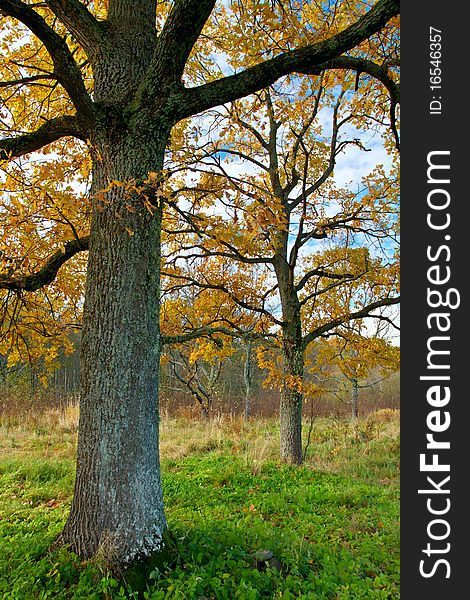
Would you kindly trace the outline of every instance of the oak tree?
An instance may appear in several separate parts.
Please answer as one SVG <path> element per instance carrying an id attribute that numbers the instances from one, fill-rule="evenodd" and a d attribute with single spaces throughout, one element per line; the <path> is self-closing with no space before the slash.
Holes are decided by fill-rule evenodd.
<path id="1" fill-rule="evenodd" d="M 367 318 L 379 308 L 399 303 L 398 288 L 397 239 L 398 183 L 396 169 L 387 174 L 381 166 L 364 176 L 360 190 L 342 189 L 335 184 L 332 176 L 341 153 L 351 145 L 366 150 L 358 138 L 342 131 L 354 120 L 367 118 L 365 91 L 358 106 L 347 99 L 348 80 L 338 92 L 338 78 L 328 84 L 321 78 L 307 83 L 307 92 L 295 85 L 267 89 L 247 101 L 234 103 L 229 108 L 214 114 L 216 139 L 195 153 L 197 162 L 187 170 L 199 179 L 193 184 L 185 183 L 179 192 L 187 197 L 190 210 L 174 207 L 191 227 L 193 234 L 179 237 L 180 256 L 173 259 L 173 265 L 187 263 L 197 258 L 206 262 L 204 273 L 165 266 L 165 273 L 178 282 L 218 293 L 223 292 L 243 309 L 251 311 L 263 319 L 265 332 L 279 331 L 282 362 L 264 352 L 260 362 L 270 373 L 267 382 L 281 389 L 280 416 L 280 454 L 283 461 L 301 464 L 302 405 L 306 390 L 305 357 L 309 345 L 322 336 L 330 336 L 346 323 Z M 264 286 L 242 288 L 226 269 L 222 274 L 207 266 L 221 260 L 238 265 L 241 272 L 250 266 L 264 269 Z M 325 134 L 325 109 L 329 109 L 331 125 Z M 396 84 L 389 81 L 392 91 Z"/>
<path id="2" fill-rule="evenodd" d="M 245 418 L 250 416 L 251 398 L 253 390 L 253 346 L 255 342 L 264 341 L 271 337 L 267 332 L 269 325 L 263 317 L 240 306 L 234 299 L 241 296 L 254 298 L 266 285 L 265 277 L 251 265 L 238 265 L 223 258 L 216 258 L 211 261 L 188 257 L 183 266 L 175 270 L 181 239 L 178 221 L 167 214 L 164 224 L 165 240 L 163 245 L 162 272 L 161 330 L 163 347 L 162 361 L 176 382 L 171 391 L 189 392 L 197 401 L 204 419 L 210 415 L 215 399 L 220 397 L 222 389 L 218 382 L 223 368 L 233 364 L 232 357 L 239 363 L 236 353 L 243 355 L 243 380 L 245 388 Z M 207 281 L 215 279 L 227 282 L 232 291 L 229 295 L 223 290 L 187 285 L 186 280 L 194 278 Z M 172 277 L 177 270 L 179 278 Z"/>
<path id="3" fill-rule="evenodd" d="M 355 322 L 345 325 L 337 330 L 334 336 L 327 340 L 323 340 L 318 349 L 316 360 L 313 368 L 317 377 L 323 382 L 323 389 L 332 393 L 342 402 L 350 406 L 352 420 L 357 420 L 359 416 L 359 410 L 360 390 L 369 389 L 376 386 L 393 373 L 398 371 L 400 358 L 399 347 L 392 344 L 380 327 L 380 321 L 375 331 L 367 330 L 362 323 Z M 388 317 L 383 316 L 393 327 L 397 327 L 396 323 Z"/>

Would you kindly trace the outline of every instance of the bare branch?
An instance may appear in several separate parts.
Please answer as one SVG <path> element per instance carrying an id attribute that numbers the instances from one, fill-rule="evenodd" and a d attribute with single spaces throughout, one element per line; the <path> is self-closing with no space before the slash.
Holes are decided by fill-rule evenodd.
<path id="1" fill-rule="evenodd" d="M 388 64 L 379 65 L 370 60 L 357 57 L 345 56 L 338 56 L 323 64 L 313 68 L 309 68 L 298 71 L 304 74 L 311 74 L 320 75 L 323 71 L 332 69 L 349 70 L 354 70 L 360 74 L 363 73 L 370 75 L 381 82 L 386 87 L 390 94 L 392 100 L 399 104 L 400 100 L 400 89 L 398 84 L 390 77 Z"/>
<path id="2" fill-rule="evenodd" d="M 168 336 L 161 336 L 161 343 L 165 345 L 174 344 L 179 344 L 203 337 L 210 337 L 216 334 L 222 334 L 234 338 L 239 338 L 244 339 L 248 337 L 251 339 L 265 339 L 266 334 L 260 334 L 251 332 L 249 333 L 240 329 L 229 329 L 225 327 L 200 327 L 188 332 L 176 335 Z"/>
<path id="3" fill-rule="evenodd" d="M 341 280 L 350 279 L 354 278 L 354 275 L 350 273 L 335 273 L 327 271 L 322 268 L 317 268 L 306 273 L 297 284 L 295 288 L 297 292 L 303 289 L 303 288 L 310 279 L 314 277 L 319 277 L 337 280 Z"/>
<path id="4" fill-rule="evenodd" d="M 385 322 L 389 324 L 395 329 L 400 332 L 400 326 L 399 326 L 391 319 L 383 315 L 369 314 L 371 315 L 367 315 L 367 318 L 372 318 Z"/>
<path id="5" fill-rule="evenodd" d="M 333 282 L 320 289 L 318 289 L 321 280 L 319 279 L 316 283 L 314 291 L 304 297 L 300 302 L 300 306 L 304 306 L 313 299 L 317 300 L 316 299 L 320 296 L 326 294 L 330 291 L 340 286 L 344 281 L 353 282 L 361 279 L 367 272 L 366 270 L 355 275 L 349 274 L 340 275 L 337 277 L 329 277 Z"/>
<path id="6" fill-rule="evenodd" d="M 216 153 L 223 153 L 228 154 L 232 156 L 236 156 L 246 161 L 250 162 L 259 168 L 263 170 L 268 171 L 268 167 L 253 157 L 246 154 L 240 151 L 228 148 L 221 148 L 208 153 L 207 153 L 201 157 L 202 159 L 206 158 L 210 158 Z"/>
<path id="7" fill-rule="evenodd" d="M 53 74 L 40 74 L 18 79 L 6 81 L 0 81 L 0 88 L 3 88 L 17 86 L 21 86 L 36 82 L 42 80 L 53 80 L 57 78 Z"/>

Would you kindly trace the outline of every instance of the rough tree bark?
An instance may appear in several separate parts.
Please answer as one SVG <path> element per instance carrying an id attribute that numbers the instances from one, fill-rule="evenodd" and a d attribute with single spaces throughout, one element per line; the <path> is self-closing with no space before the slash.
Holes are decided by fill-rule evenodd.
<path id="1" fill-rule="evenodd" d="M 282 310 L 282 342 L 284 365 L 284 372 L 287 380 L 284 385 L 281 394 L 279 415 L 280 421 L 280 452 L 281 460 L 294 464 L 302 464 L 302 413 L 303 395 L 300 387 L 303 381 L 304 371 L 304 346 L 302 333 L 301 310 L 299 299 L 295 289 L 294 280 L 294 271 L 287 259 L 287 255 L 288 233 L 283 231 L 279 233 L 279 249 L 274 261 Z"/>
<path id="2" fill-rule="evenodd" d="M 80 417 L 76 483 L 72 508 L 60 540 L 78 554 L 87 558 L 100 550 L 112 564 L 120 564 L 159 549 L 161 537 L 166 525 L 163 508 L 158 452 L 158 406 L 159 324 L 160 208 L 156 205 L 153 213 L 145 208 L 140 197 L 122 187 L 114 187 L 102 199 L 99 193 L 111 181 L 144 180 L 151 170 L 161 167 L 166 140 L 164 135 L 146 140 L 146 148 L 154 147 L 154 160 L 146 160 L 141 151 L 142 136 L 135 132 L 127 133 L 99 132 L 95 145 L 100 157 L 93 165 L 94 206 L 90 236 L 86 291 L 82 333 Z"/>
<path id="3" fill-rule="evenodd" d="M 10 159 L 36 150 L 69 134 L 88 142 L 93 160 L 93 211 L 90 237 L 66 245 L 67 255 L 61 258 L 55 253 L 38 272 L 24 277 L 0 276 L 0 288 L 31 290 L 50 283 L 65 260 L 89 247 L 89 255 L 83 328 L 81 398 L 77 474 L 72 510 L 60 539 L 84 558 L 102 551 L 116 568 L 160 549 L 165 526 L 158 458 L 159 265 L 161 205 L 143 183 L 150 173 L 162 169 L 164 151 L 172 126 L 182 119 L 262 89 L 290 72 L 320 68 L 380 30 L 398 11 L 397 0 L 381 0 L 353 25 L 328 40 L 287 52 L 233 75 L 190 89 L 184 87 L 182 77 L 186 62 L 215 4 L 215 0 L 174 0 L 161 32 L 155 30 L 156 0 L 109 0 L 107 21 L 97 21 L 83 2 L 51 0 L 37 5 L 15 0 L 0 0 L 0 14 L 18 20 L 40 40 L 51 57 L 54 68 L 51 78 L 60 84 L 74 105 L 75 114 L 56 118 L 40 126 L 35 132 L 0 140 L 0 159 Z M 81 71 L 66 42 L 37 11 L 48 7 L 87 53 L 93 73 L 94 88 L 92 97 L 87 91 Z M 108 187 L 114 180 L 128 185 Z M 154 209 L 147 209 L 149 199 Z"/>
<path id="4" fill-rule="evenodd" d="M 152 59 L 155 43 L 153 19 L 155 8 L 154 2 L 138 1 L 135 12 L 129 10 L 128 3 L 116 0 L 110 3 L 108 21 L 111 26 L 102 45 L 90 53 L 94 72 L 94 101 L 98 110 L 89 132 L 92 149 L 92 222 L 90 231 L 85 303 L 82 329 L 80 414 L 76 480 L 72 508 L 60 539 L 80 556 L 91 557 L 99 551 L 111 565 L 121 565 L 160 549 L 166 522 L 164 515 L 158 449 L 158 376 L 160 348 L 159 322 L 161 206 L 149 186 L 141 193 L 138 188 L 144 187 L 149 173 L 162 170 L 164 153 L 172 125 L 161 114 L 149 120 L 142 110 L 128 111 L 129 104 Z"/>
<path id="5" fill-rule="evenodd" d="M 302 390 L 290 385 L 284 385 L 281 396 L 280 405 L 280 456 L 282 461 L 289 463 L 300 465 L 302 462 L 302 418 L 303 396 Z M 285 373 L 300 382 L 303 380 L 304 366 L 304 353 L 302 347 L 302 342 L 299 344 L 290 336 L 283 334 L 283 343 L 285 367 Z"/>

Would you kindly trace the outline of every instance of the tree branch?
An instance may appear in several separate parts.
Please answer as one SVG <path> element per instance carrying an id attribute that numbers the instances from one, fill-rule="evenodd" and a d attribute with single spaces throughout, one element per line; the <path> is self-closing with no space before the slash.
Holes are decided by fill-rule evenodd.
<path id="1" fill-rule="evenodd" d="M 42 80 L 56 80 L 55 74 L 40 74 L 18 79 L 6 81 L 0 81 L 0 88 L 4 88 L 9 87 L 27 85 L 27 84 Z"/>
<path id="2" fill-rule="evenodd" d="M 341 69 L 356 70 L 358 78 L 362 72 L 370 75 L 382 83 L 389 92 L 391 102 L 390 107 L 390 124 L 395 140 L 395 144 L 399 152 L 400 148 L 400 142 L 396 124 L 396 108 L 400 101 L 400 86 L 390 77 L 388 64 L 379 65 L 370 60 L 356 57 L 344 56 L 339 56 L 320 66 L 300 71 L 304 74 L 309 74 L 320 75 L 324 70 Z"/>
<path id="3" fill-rule="evenodd" d="M 51 10 L 64 25 L 73 36 L 82 46 L 90 57 L 98 54 L 104 39 L 106 33 L 106 29 L 104 23 L 98 21 L 82 2 L 78 0 L 47 0 L 46 3 Z"/>
<path id="4" fill-rule="evenodd" d="M 350 279 L 354 278 L 354 275 L 350 273 L 345 273 L 341 274 L 337 273 L 329 272 L 320 267 L 306 273 L 295 286 L 295 290 L 298 292 L 302 290 L 305 285 L 307 284 L 310 279 L 316 276 L 319 277 L 340 280 Z"/>
<path id="5" fill-rule="evenodd" d="M 47 260 L 44 266 L 35 273 L 28 275 L 13 277 L 0 274 L 0 289 L 30 291 L 28 292 L 36 291 L 42 287 L 51 283 L 55 278 L 61 266 L 78 253 L 83 251 L 88 250 L 89 237 L 85 236 L 77 240 L 70 241 L 64 244 L 63 249 L 57 251 Z"/>
<path id="6" fill-rule="evenodd" d="M 30 133 L 26 133 L 12 138 L 4 138 L 0 140 L 0 160 L 7 160 L 27 154 L 39 150 L 45 146 L 66 136 L 71 136 L 86 141 L 87 137 L 76 116 L 64 116 L 48 120 L 36 130 Z"/>
<path id="7" fill-rule="evenodd" d="M 185 282 L 188 287 L 194 286 L 200 289 L 209 290 L 220 290 L 236 303 L 240 307 L 253 312 L 267 316 L 271 321 L 280 326 L 282 325 L 282 321 L 280 321 L 270 312 L 263 307 L 254 306 L 236 297 L 234 293 L 230 291 L 227 287 L 221 284 L 213 284 L 208 282 L 204 283 L 198 281 L 190 276 L 180 275 L 166 271 L 162 271 L 162 275 Z"/>
<path id="8" fill-rule="evenodd" d="M 161 32 L 158 38 L 155 54 L 155 64 L 166 64 L 171 70 L 171 77 L 176 81 L 180 80 L 191 51 L 199 36 L 216 3 L 216 0 L 176 0 Z"/>
<path id="9" fill-rule="evenodd" d="M 309 74 L 320 75 L 323 71 L 335 69 L 346 70 L 354 70 L 360 73 L 368 74 L 381 82 L 386 87 L 390 94 L 392 101 L 400 103 L 400 90 L 399 85 L 389 76 L 389 69 L 387 64 L 380 65 L 370 60 L 356 57 L 346 56 L 339 56 L 329 61 L 324 64 L 311 68 L 304 69 L 297 71 L 303 74 Z"/>
<path id="10" fill-rule="evenodd" d="M 0 14 L 11 17 L 20 21 L 43 43 L 51 57 L 54 67 L 54 73 L 59 83 L 63 86 L 81 117 L 91 120 L 93 112 L 93 103 L 86 90 L 81 73 L 65 41 L 47 24 L 45 20 L 28 5 L 19 0 L 0 0 Z"/>
<path id="11" fill-rule="evenodd" d="M 376 301 L 366 306 L 360 310 L 334 319 L 310 332 L 304 336 L 303 341 L 304 349 L 314 340 L 320 337 L 339 326 L 352 320 L 362 319 L 363 318 L 369 316 L 372 311 L 380 307 L 393 305 L 400 303 L 400 297 L 385 298 Z"/>
<path id="12" fill-rule="evenodd" d="M 207 227 L 201 226 L 197 223 L 198 217 L 190 213 L 179 208 L 176 202 L 165 198 L 165 202 L 175 210 L 193 229 L 196 234 L 201 238 L 206 237 L 214 241 L 227 249 L 227 252 L 221 251 L 208 251 L 201 247 L 202 257 L 207 256 L 223 256 L 247 264 L 258 264 L 263 263 L 267 264 L 272 263 L 272 258 L 254 257 L 248 257 L 243 254 L 234 246 L 227 241 L 207 230 Z M 185 254 L 183 258 L 189 258 Z"/>
<path id="13" fill-rule="evenodd" d="M 247 332 L 242 330 L 234 330 L 223 327 L 201 327 L 192 331 L 181 334 L 169 336 L 163 335 L 161 337 L 161 344 L 178 344 L 182 343 L 203 337 L 210 337 L 215 334 L 222 334 L 230 337 L 243 339 L 247 337 Z M 266 335 L 264 334 L 250 333 L 250 339 L 265 339 Z"/>
<path id="14" fill-rule="evenodd" d="M 181 84 L 181 77 L 190 54 L 217 0 L 175 0 L 161 32 L 158 37 L 154 55 L 146 76 L 135 96 L 135 107 L 152 106 L 155 102 L 155 98 L 161 96 L 161 90 L 171 84 Z"/>
<path id="15" fill-rule="evenodd" d="M 334 107 L 332 125 L 332 133 L 330 147 L 330 151 L 328 163 L 320 177 L 312 184 L 308 188 L 304 187 L 301 194 L 296 198 L 289 201 L 288 206 L 289 211 L 293 211 L 302 201 L 306 203 L 307 199 L 325 183 L 328 178 L 333 172 L 335 167 L 338 150 L 337 144 L 340 127 L 344 124 L 344 120 L 338 123 L 338 116 L 342 95 L 340 95 Z M 303 180 L 305 183 L 308 164 L 308 154 L 304 149 L 305 157 L 305 166 Z M 303 141 L 304 129 L 297 137 L 300 145 L 303 146 Z M 318 108 L 319 97 L 315 102 L 315 112 L 319 111 Z"/>
<path id="16" fill-rule="evenodd" d="M 326 40 L 287 52 L 282 53 L 275 57 L 247 69 L 241 72 L 194 88 L 186 89 L 173 95 L 174 109 L 180 118 L 185 118 L 213 107 L 233 101 L 267 87 L 283 76 L 293 72 L 304 72 L 323 65 L 353 48 L 382 29 L 391 18 L 399 14 L 399 0 L 379 0 L 370 10 L 353 24 L 338 34 Z"/>
<path id="17" fill-rule="evenodd" d="M 344 281 L 353 282 L 358 280 L 365 275 L 366 275 L 367 271 L 363 271 L 355 275 L 351 274 L 344 274 L 343 276 L 335 277 L 330 277 L 328 278 L 334 280 L 334 282 L 327 285 L 319 290 L 318 287 L 321 281 L 320 277 L 315 285 L 315 290 L 309 294 L 306 295 L 300 302 L 300 306 L 303 307 L 314 298 L 315 300 L 320 296 L 326 294 L 333 289 L 339 287 Z"/>

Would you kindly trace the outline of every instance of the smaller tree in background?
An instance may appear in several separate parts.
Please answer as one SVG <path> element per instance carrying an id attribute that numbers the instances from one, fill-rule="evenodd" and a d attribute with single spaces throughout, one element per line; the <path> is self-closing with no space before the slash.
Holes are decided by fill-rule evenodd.
<path id="1" fill-rule="evenodd" d="M 246 417 L 250 415 L 253 386 L 253 344 L 258 340 L 265 340 L 274 334 L 269 334 L 263 315 L 249 310 L 249 301 L 265 284 L 262 275 L 255 269 L 237 269 L 219 256 L 207 261 L 188 254 L 185 261 L 178 261 L 179 256 L 173 252 L 173 241 L 170 237 L 165 245 L 166 254 L 162 271 L 164 288 L 161 312 L 161 323 L 163 350 L 162 362 L 169 371 L 172 380 L 177 382 L 176 389 L 172 383 L 173 391 L 189 393 L 198 402 L 203 417 L 208 417 L 214 405 L 214 401 L 224 395 L 232 396 L 229 390 L 245 387 L 244 399 Z M 231 383 L 232 357 L 242 365 L 242 381 Z M 210 285 L 195 285 L 193 281 L 195 277 L 201 282 L 210 281 L 217 277 L 221 288 L 216 290 Z M 232 397 L 223 397 L 224 403 L 231 402 Z M 241 297 L 245 299 L 241 304 L 235 300 Z"/>
<path id="2" fill-rule="evenodd" d="M 359 118 L 359 111 L 374 110 L 366 103 L 359 107 L 348 100 L 349 78 L 344 75 L 344 82 L 337 79 L 327 85 L 321 77 L 316 81 L 303 82 L 299 91 L 294 80 L 295 99 L 273 87 L 214 115 L 215 140 L 194 151 L 195 158 L 179 191 L 189 210 L 170 202 L 181 219 L 178 231 L 186 224 L 185 235 L 177 238 L 172 263 L 164 271 L 177 282 L 224 293 L 239 307 L 258 315 L 266 325 L 264 332 L 276 335 L 280 358 L 264 349 L 259 350 L 261 365 L 269 370 L 269 383 L 281 390 L 280 413 L 280 451 L 282 460 L 298 464 L 302 462 L 301 436 L 303 399 L 308 383 L 305 378 L 305 353 L 312 342 L 350 321 L 363 319 L 378 309 L 398 302 L 396 246 L 398 188 L 395 168 L 389 175 L 381 165 L 363 177 L 361 187 L 356 190 L 338 188 L 332 177 L 339 156 L 348 146 L 367 150 L 353 134 L 349 125 Z M 247 286 L 245 279 L 247 270 L 255 268 L 262 276 L 263 285 Z M 193 267 L 193 260 L 204 261 L 204 273 Z M 182 273 L 181 266 L 185 260 L 190 266 Z M 327 115 L 329 125 L 322 123 Z"/>
<path id="3" fill-rule="evenodd" d="M 325 390 L 333 392 L 336 397 L 351 407 L 351 419 L 357 420 L 359 416 L 359 394 L 361 389 L 372 388 L 395 372 L 399 370 L 400 358 L 399 347 L 395 346 L 381 334 L 379 326 L 373 333 L 365 331 L 363 324 L 356 323 L 342 326 L 329 340 L 324 340 L 319 344 L 315 364 L 313 368 L 317 376 L 323 380 Z"/>
<path id="4" fill-rule="evenodd" d="M 205 358 L 197 355 L 203 348 L 195 348 L 187 344 L 181 344 L 174 346 L 170 346 L 164 355 L 167 359 L 171 372 L 180 385 L 175 391 L 188 392 L 199 403 L 201 416 L 206 419 L 210 416 L 215 401 L 220 395 L 218 387 L 223 361 L 214 348 L 210 353 L 204 352 Z"/>

